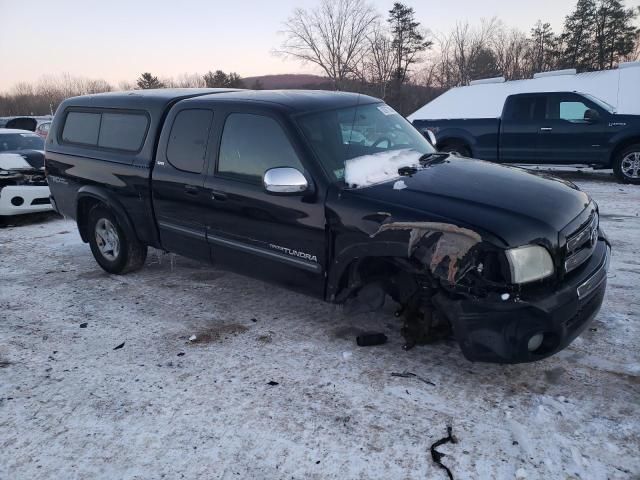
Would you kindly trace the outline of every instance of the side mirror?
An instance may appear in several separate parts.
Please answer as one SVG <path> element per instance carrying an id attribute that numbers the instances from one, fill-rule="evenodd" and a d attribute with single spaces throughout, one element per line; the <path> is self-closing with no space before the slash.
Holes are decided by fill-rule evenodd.
<path id="1" fill-rule="evenodd" d="M 423 132 L 425 137 L 434 148 L 436 147 L 437 143 L 437 141 L 435 135 L 431 130 L 425 129 Z"/>
<path id="2" fill-rule="evenodd" d="M 309 186 L 306 178 L 300 171 L 295 168 L 289 167 L 272 168 L 266 171 L 263 177 L 263 184 L 266 191 L 275 194 L 299 194 L 307 191 Z"/>
<path id="3" fill-rule="evenodd" d="M 597 110 L 593 109 L 587 109 L 584 114 L 584 120 L 588 122 L 589 123 L 594 123 L 599 120 L 600 116 Z"/>

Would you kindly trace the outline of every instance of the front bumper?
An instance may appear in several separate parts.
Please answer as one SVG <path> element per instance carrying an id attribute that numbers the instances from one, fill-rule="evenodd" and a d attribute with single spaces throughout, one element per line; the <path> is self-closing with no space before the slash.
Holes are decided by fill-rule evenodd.
<path id="1" fill-rule="evenodd" d="M 0 216 L 9 215 L 14 215 L 38 212 L 42 212 L 52 210 L 52 208 L 49 197 L 50 191 L 48 186 L 17 185 L 19 186 L 5 186 L 0 189 Z"/>
<path id="2" fill-rule="evenodd" d="M 472 361 L 503 363 L 518 363 L 536 361 L 554 354 L 566 347 L 583 331 L 598 312 L 604 297 L 611 250 L 606 238 L 600 238 L 590 259 L 551 293 L 531 298 L 502 301 L 499 297 L 493 300 L 481 299 L 470 299 L 454 300 L 441 294 L 434 298 L 435 303 L 451 322 L 454 333 L 466 358 Z M 528 351 L 528 343 L 531 337 L 540 333 L 544 334 L 542 345 L 533 352 Z"/>

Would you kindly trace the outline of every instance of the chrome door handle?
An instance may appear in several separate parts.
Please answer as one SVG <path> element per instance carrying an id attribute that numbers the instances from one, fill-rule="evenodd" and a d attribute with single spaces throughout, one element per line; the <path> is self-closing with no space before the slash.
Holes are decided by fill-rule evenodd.
<path id="1" fill-rule="evenodd" d="M 541 126 L 540 131 L 551 131 L 554 129 L 551 127 L 542 127 Z"/>
<path id="2" fill-rule="evenodd" d="M 211 199 L 217 201 L 224 201 L 228 198 L 227 197 L 226 193 L 221 192 L 217 191 L 212 191 L 211 194 Z"/>

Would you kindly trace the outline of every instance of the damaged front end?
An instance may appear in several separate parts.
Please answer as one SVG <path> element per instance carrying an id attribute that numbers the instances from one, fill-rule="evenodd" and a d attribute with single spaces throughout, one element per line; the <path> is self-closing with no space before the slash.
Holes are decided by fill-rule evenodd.
<path id="1" fill-rule="evenodd" d="M 50 193 L 44 169 L 35 167 L 27 160 L 33 160 L 18 154 L 0 154 L 0 215 L 13 215 L 51 210 Z"/>
<path id="2" fill-rule="evenodd" d="M 482 237 L 478 232 L 452 224 L 440 222 L 387 222 L 382 224 L 376 232 L 371 235 L 371 239 L 380 239 L 385 233 L 389 234 L 404 235 L 407 247 L 407 264 L 403 266 L 402 272 L 410 272 L 415 281 L 414 289 L 405 290 L 403 293 L 391 291 L 395 300 L 400 302 L 401 308 L 396 314 L 405 316 L 402 331 L 406 341 L 405 348 L 410 348 L 417 344 L 424 344 L 432 342 L 450 334 L 451 323 L 446 313 L 438 307 L 437 298 L 444 296 L 448 298 L 482 298 L 492 295 L 511 295 L 513 289 L 504 280 L 504 264 L 498 260 L 501 253 L 489 243 L 483 243 Z"/>
<path id="3" fill-rule="evenodd" d="M 389 295 L 401 306 L 396 315 L 405 317 L 402 332 L 406 341 L 405 348 L 433 342 L 453 333 L 468 360 L 504 363 L 516 363 L 538 360 L 553 354 L 566 346 L 583 330 L 599 309 L 604 293 L 610 248 L 603 234 L 590 260 L 561 284 L 554 278 L 523 286 L 511 282 L 505 250 L 482 238 L 481 234 L 473 230 L 442 222 L 392 222 L 390 214 L 370 236 L 377 245 L 405 245 L 402 257 L 388 257 L 376 263 L 376 267 L 367 266 L 366 258 L 359 259 L 350 275 L 349 294 L 343 291 L 342 297 L 351 295 L 348 303 L 365 303 L 370 307 L 379 306 L 372 299 Z M 586 286 L 590 287 L 580 299 L 576 293 Z"/>

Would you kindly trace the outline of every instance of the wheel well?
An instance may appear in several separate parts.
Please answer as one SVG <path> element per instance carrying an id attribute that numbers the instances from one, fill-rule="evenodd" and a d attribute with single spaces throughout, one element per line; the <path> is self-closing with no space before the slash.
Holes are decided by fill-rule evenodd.
<path id="1" fill-rule="evenodd" d="M 98 204 L 102 204 L 106 206 L 102 201 L 94 197 L 89 196 L 81 197 L 78 202 L 76 219 L 80 235 L 83 241 L 86 243 L 89 241 L 88 222 L 88 218 L 89 212 L 94 206 Z"/>
<path id="2" fill-rule="evenodd" d="M 393 297 L 398 297 L 400 293 L 408 293 L 414 283 L 414 272 L 411 264 L 406 258 L 390 257 L 364 257 L 353 260 L 342 273 L 338 284 L 336 302 L 341 303 L 354 294 L 365 285 L 375 282 L 381 282 L 387 294 Z"/>
<path id="3" fill-rule="evenodd" d="M 438 141 L 438 145 L 439 149 L 443 149 L 444 147 L 451 146 L 459 146 L 463 147 L 467 149 L 469 153 L 472 153 L 472 150 L 468 142 L 463 139 L 459 138 L 445 138 L 445 139 Z"/>
<path id="4" fill-rule="evenodd" d="M 610 166 L 613 166 L 615 160 L 618 154 L 628 147 L 632 145 L 640 142 L 640 137 L 631 137 L 633 138 L 626 139 L 618 144 L 614 149 L 611 154 L 609 161 Z"/>

